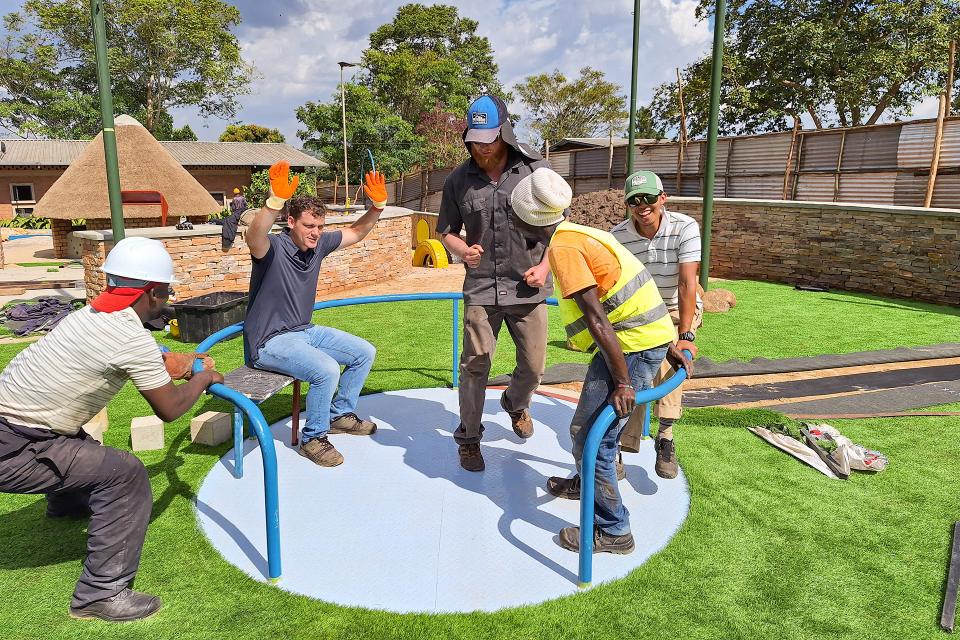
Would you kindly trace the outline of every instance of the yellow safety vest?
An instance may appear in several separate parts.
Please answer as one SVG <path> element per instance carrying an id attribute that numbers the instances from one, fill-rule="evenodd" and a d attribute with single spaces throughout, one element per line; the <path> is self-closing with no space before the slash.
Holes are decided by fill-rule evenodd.
<path id="1" fill-rule="evenodd" d="M 677 338 L 675 328 L 653 278 L 641 262 L 608 232 L 564 221 L 557 228 L 554 235 L 569 232 L 584 234 L 596 240 L 613 253 L 619 262 L 621 273 L 616 283 L 600 300 L 624 353 L 638 352 L 672 342 Z M 587 327 L 587 322 L 574 299 L 560 298 L 559 309 L 568 339 L 578 348 L 586 352 L 594 352 L 597 347 Z"/>

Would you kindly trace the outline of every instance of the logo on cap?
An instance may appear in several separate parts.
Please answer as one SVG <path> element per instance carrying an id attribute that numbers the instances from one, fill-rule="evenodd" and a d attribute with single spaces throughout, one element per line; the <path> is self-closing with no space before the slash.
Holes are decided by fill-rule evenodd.
<path id="1" fill-rule="evenodd" d="M 644 174 L 639 176 L 635 176 L 632 180 L 632 186 L 636 187 L 647 183 L 647 178 Z"/>
<path id="2" fill-rule="evenodd" d="M 471 114 L 471 124 L 475 126 L 480 125 L 487 125 L 487 113 L 480 111 L 476 111 Z"/>

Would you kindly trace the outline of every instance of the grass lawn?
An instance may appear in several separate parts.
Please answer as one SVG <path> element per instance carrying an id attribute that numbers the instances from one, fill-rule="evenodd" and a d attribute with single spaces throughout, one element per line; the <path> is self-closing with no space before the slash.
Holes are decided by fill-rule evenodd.
<path id="1" fill-rule="evenodd" d="M 764 410 L 690 409 L 675 430 L 679 456 L 691 486 L 692 504 L 688 519 L 669 546 L 623 580 L 540 605 L 487 614 L 403 615 L 340 607 L 290 594 L 251 580 L 223 560 L 196 527 L 192 499 L 204 476 L 231 445 L 210 449 L 189 443 L 189 417 L 203 411 L 226 408 L 220 400 L 204 397 L 190 414 L 167 426 L 165 450 L 139 453 L 151 476 L 155 502 L 136 588 L 161 595 L 165 607 L 152 619 L 121 626 L 69 619 L 65 611 L 85 553 L 85 522 L 45 521 L 42 497 L 0 495 L 0 637 L 7 638 L 427 638 L 941 638 L 938 623 L 953 521 L 959 520 L 960 420 L 953 417 L 836 421 L 846 436 L 889 455 L 891 467 L 876 476 L 858 474 L 846 482 L 829 480 L 751 435 L 743 427 L 784 419 Z M 861 296 L 804 293 L 769 284 L 730 282 L 741 304 L 725 316 L 710 316 L 700 341 L 702 354 L 715 359 L 793 356 L 960 340 L 954 310 Z M 334 310 L 317 314 L 317 320 L 363 335 L 379 347 L 378 359 L 364 391 L 446 385 L 450 375 L 450 303 L 407 303 Z M 127 449 L 130 418 L 151 413 L 146 401 L 128 384 L 109 407 L 111 425 L 104 444 Z M 221 370 L 240 364 L 240 343 L 236 339 L 213 350 Z M 554 325 L 547 363 L 584 359 L 561 349 L 562 337 Z M 265 404 L 266 417 L 272 422 L 289 413 L 289 394 Z M 505 339 L 493 373 L 509 371 L 512 346 Z M 4 365 L 26 345 L 0 345 L 0 365 Z M 841 322 L 851 310 L 869 313 L 871 319 Z M 318 553 L 336 553 L 336 541 L 327 541 Z M 644 522 L 633 522 L 635 535 L 643 535 Z M 177 351 L 189 346 L 161 339 Z"/>

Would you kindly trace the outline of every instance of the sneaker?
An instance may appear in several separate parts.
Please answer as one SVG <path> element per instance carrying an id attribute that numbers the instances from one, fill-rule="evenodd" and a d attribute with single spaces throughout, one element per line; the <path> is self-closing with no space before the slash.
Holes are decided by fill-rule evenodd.
<path id="1" fill-rule="evenodd" d="M 123 591 L 109 598 L 91 603 L 82 607 L 70 607 L 70 616 L 78 619 L 95 618 L 113 622 L 120 622 L 131 621 L 146 618 L 157 612 L 162 607 L 159 597 L 125 588 Z"/>
<path id="2" fill-rule="evenodd" d="M 656 459 L 655 468 L 656 474 L 660 477 L 666 479 L 671 479 L 676 478 L 678 471 L 678 467 L 674 442 L 670 439 L 660 437 L 655 440 Z"/>
<path id="3" fill-rule="evenodd" d="M 620 535 L 612 535 L 604 532 L 598 527 L 594 527 L 593 553 L 609 553 L 625 555 L 633 552 L 635 548 L 634 538 L 631 533 Z M 561 529 L 559 536 L 559 543 L 561 547 L 576 552 L 580 552 L 580 527 L 568 527 Z"/>
<path id="4" fill-rule="evenodd" d="M 340 465 L 344 461 L 343 457 L 329 441 L 327 437 L 318 437 L 310 440 L 300 445 L 298 449 L 298 453 L 318 465 L 326 467 L 332 467 Z"/>
<path id="5" fill-rule="evenodd" d="M 467 444 L 459 445 L 459 453 L 460 465 L 466 470 L 475 472 L 479 472 L 485 470 L 485 465 L 480 448 L 479 443 Z"/>
<path id="6" fill-rule="evenodd" d="M 365 435 L 369 435 L 375 433 L 377 429 L 376 423 L 359 418 L 355 413 L 350 412 L 342 415 L 331 421 L 329 433 L 336 434 Z"/>
<path id="7" fill-rule="evenodd" d="M 576 500 L 580 500 L 580 476 L 578 474 L 571 478 L 550 477 L 547 482 L 546 488 L 548 492 L 556 497 L 567 499 Z M 618 453 L 618 457 L 616 463 L 617 479 L 621 480 L 625 479 L 625 470 L 622 461 L 622 454 Z"/>
<path id="8" fill-rule="evenodd" d="M 533 434 L 533 423 L 528 410 L 514 411 L 507 411 L 505 404 L 505 395 L 502 395 L 500 399 L 501 406 L 507 413 L 510 416 L 514 433 L 519 437 L 523 439 L 529 439 Z"/>

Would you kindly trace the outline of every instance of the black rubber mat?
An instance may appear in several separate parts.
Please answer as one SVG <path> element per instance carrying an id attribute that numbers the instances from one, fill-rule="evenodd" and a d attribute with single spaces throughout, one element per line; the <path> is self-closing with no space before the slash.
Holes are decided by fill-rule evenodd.
<path id="1" fill-rule="evenodd" d="M 936 382 L 869 393 L 799 402 L 788 402 L 768 408 L 788 415 L 795 414 L 820 415 L 862 413 L 899 412 L 940 404 L 960 402 L 960 379 L 947 382 Z"/>
<path id="2" fill-rule="evenodd" d="M 748 362 L 740 360 L 730 360 L 717 363 L 705 357 L 696 359 L 696 377 L 722 377 L 796 372 L 855 366 L 917 361 L 945 358 L 960 357 L 960 343 L 946 343 L 944 344 L 887 350 L 880 350 L 838 355 L 829 355 L 773 360 L 762 358 L 756 358 Z M 542 384 L 554 384 L 583 381 L 587 368 L 587 364 L 565 363 L 546 368 Z M 490 380 L 488 384 L 501 386 L 509 384 L 510 374 L 504 374 Z"/>
<path id="3" fill-rule="evenodd" d="M 960 365 L 945 365 L 880 372 L 872 372 L 789 381 L 768 384 L 738 385 L 722 388 L 688 390 L 684 392 L 683 405 L 689 407 L 702 407 L 769 400 L 784 399 L 861 391 L 873 391 L 915 386 L 935 382 L 947 382 L 960 380 Z M 926 405 L 919 404 L 909 408 L 913 408 Z"/>

